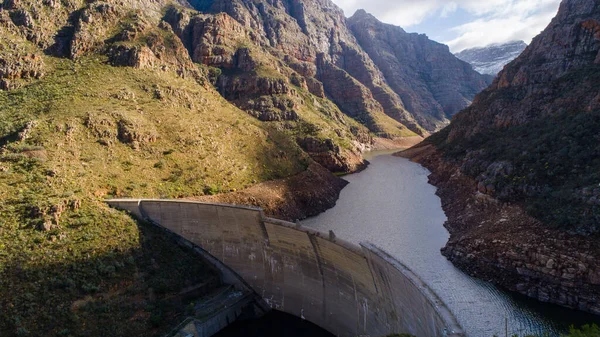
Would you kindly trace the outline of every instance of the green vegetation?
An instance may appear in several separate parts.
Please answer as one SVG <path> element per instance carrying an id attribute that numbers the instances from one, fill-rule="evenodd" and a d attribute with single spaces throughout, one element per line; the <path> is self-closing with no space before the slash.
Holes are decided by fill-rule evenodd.
<path id="1" fill-rule="evenodd" d="M 207 291 L 220 284 L 218 274 L 209 269 L 192 251 L 177 245 L 161 231 L 151 225 L 137 224 L 126 215 L 107 209 L 96 203 L 84 201 L 79 209 L 69 209 L 61 216 L 59 225 L 47 231 L 39 230 L 25 221 L 27 206 L 10 200 L 1 204 L 0 240 L 2 247 L 0 255 L 0 305 L 3 309 L 0 318 L 0 335 L 5 336 L 142 336 L 151 331 L 155 334 L 165 333 L 189 305 L 180 294 L 186 287 L 204 285 Z"/>
<path id="2" fill-rule="evenodd" d="M 450 158 L 462 158 L 467 152 L 478 151 L 477 156 L 463 164 L 463 171 L 474 177 L 486 175 L 485 183 L 494 185 L 498 198 L 503 200 L 522 202 L 531 215 L 554 227 L 585 232 L 598 232 L 600 228 L 600 202 L 595 202 L 600 182 L 600 140 L 597 130 L 600 130 L 600 111 L 580 113 L 565 112 L 549 117 L 533 120 L 525 125 L 492 131 L 478 135 L 467 140 L 448 144 L 442 142 L 450 131 L 450 127 L 431 137 L 431 141 L 438 144 Z M 502 170 L 502 174 L 496 174 L 488 167 L 493 163 L 508 162 L 511 168 Z"/>
<path id="3" fill-rule="evenodd" d="M 304 170 L 307 158 L 285 132 L 259 122 L 225 102 L 215 93 L 190 80 L 184 80 L 173 74 L 107 66 L 102 57 L 83 58 L 77 62 L 45 57 L 50 72 L 43 80 L 14 91 L 0 93 L 0 174 L 0 336 L 37 336 L 41 335 L 90 336 L 156 335 L 167 330 L 188 305 L 178 295 L 183 288 L 205 283 L 214 286 L 219 280 L 193 253 L 181 248 L 148 225 L 134 223 L 128 216 L 109 209 L 102 200 L 107 197 L 166 197 L 198 196 L 243 188 L 253 183 L 288 176 Z M 157 98 L 156 91 L 167 93 L 164 98 Z"/>
<path id="4" fill-rule="evenodd" d="M 582 329 L 577 329 L 573 327 L 571 327 L 569 335 L 566 336 L 569 337 L 600 337 L 600 328 L 595 324 L 591 325 L 586 325 L 581 328 Z"/>

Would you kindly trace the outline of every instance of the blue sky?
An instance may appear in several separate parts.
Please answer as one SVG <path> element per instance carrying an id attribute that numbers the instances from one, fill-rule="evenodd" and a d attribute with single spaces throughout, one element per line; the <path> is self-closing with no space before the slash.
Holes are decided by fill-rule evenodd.
<path id="1" fill-rule="evenodd" d="M 432 39 L 449 45 L 453 52 L 458 52 L 466 48 L 479 47 L 494 43 L 501 43 L 516 40 L 524 40 L 527 44 L 548 25 L 558 10 L 560 0 L 383 0 L 332 0 L 344 9 L 346 16 L 350 16 L 358 9 L 364 9 L 377 17 L 384 22 L 398 25 L 410 32 L 425 33 Z"/>

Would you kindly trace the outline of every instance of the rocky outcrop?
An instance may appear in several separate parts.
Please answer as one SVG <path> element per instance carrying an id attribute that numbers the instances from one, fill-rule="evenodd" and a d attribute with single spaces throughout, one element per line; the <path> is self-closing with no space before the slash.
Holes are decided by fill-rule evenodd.
<path id="1" fill-rule="evenodd" d="M 42 56 L 32 51 L 25 46 L 14 44 L 7 41 L 7 45 L 0 43 L 0 90 L 10 90 L 15 89 L 23 84 L 33 80 L 42 78 L 45 74 L 45 65 Z"/>
<path id="2" fill-rule="evenodd" d="M 333 175 L 321 166 L 313 162 L 306 171 L 288 178 L 259 184 L 242 191 L 219 195 L 202 197 L 197 200 L 208 202 L 214 202 L 256 206 L 262 208 L 268 216 L 290 221 L 302 220 L 308 217 L 317 215 L 335 206 L 341 191 L 349 182 Z"/>
<path id="3" fill-rule="evenodd" d="M 234 67 L 234 57 L 238 47 L 243 45 L 250 38 L 249 33 L 243 26 L 228 15 L 224 13 L 214 15 L 194 14 L 175 7 L 171 7 L 167 10 L 164 20 L 169 23 L 189 51 L 192 61 L 214 67 L 225 69 L 230 69 Z"/>
<path id="4" fill-rule="evenodd" d="M 310 155 L 312 159 L 330 171 L 336 173 L 350 173 L 359 171 L 367 167 L 367 165 L 363 159 L 361 153 L 357 151 L 347 150 L 343 150 L 330 139 L 323 140 L 309 137 L 297 139 L 298 144 Z"/>
<path id="5" fill-rule="evenodd" d="M 489 88 L 476 97 L 472 105 L 455 116 L 450 126 L 426 140 L 424 144 L 405 154 L 432 170 L 431 182 L 437 186 L 449 219 L 446 225 L 451 233 L 451 238 L 443 253 L 455 264 L 471 274 L 491 281 L 503 287 L 543 301 L 600 314 L 600 264 L 600 252 L 598 242 L 600 205 L 596 202 L 597 176 L 600 166 L 597 136 L 600 112 L 597 99 L 600 82 L 600 66 L 597 62 L 600 45 L 597 24 L 600 20 L 600 3 L 596 0 L 563 0 L 558 14 L 549 25 L 516 60 L 507 65 Z"/>
<path id="6" fill-rule="evenodd" d="M 79 12 L 74 24 L 74 33 L 69 43 L 68 49 L 66 53 L 69 58 L 73 59 L 77 58 L 86 53 L 91 51 L 95 48 L 99 47 L 103 44 L 102 37 L 107 36 L 107 31 L 115 20 L 117 20 L 124 15 L 120 13 L 117 7 L 107 2 L 96 2 L 90 4 Z"/>
<path id="7" fill-rule="evenodd" d="M 390 86 L 401 98 L 405 108 L 411 113 L 419 124 L 428 130 L 435 130 L 446 124 L 453 115 L 469 105 L 474 96 L 488 86 L 487 78 L 477 73 L 467 63 L 460 60 L 451 54 L 448 47 L 430 40 L 424 35 L 407 33 L 400 27 L 382 23 L 373 16 L 360 9 L 348 21 L 348 25 L 356 37 L 359 43 L 382 72 Z"/>
<path id="8" fill-rule="evenodd" d="M 175 72 L 182 78 L 192 78 L 201 83 L 206 82 L 206 75 L 202 73 L 193 63 L 187 53 L 187 51 L 183 44 L 176 36 L 172 30 L 171 26 L 164 22 L 162 22 L 156 27 L 143 20 L 142 18 L 136 17 L 137 20 L 130 23 L 115 37 L 112 40 L 110 45 L 106 49 L 106 54 L 108 55 L 110 63 L 115 66 L 126 66 L 138 68 L 157 69 L 164 71 L 171 71 Z"/>

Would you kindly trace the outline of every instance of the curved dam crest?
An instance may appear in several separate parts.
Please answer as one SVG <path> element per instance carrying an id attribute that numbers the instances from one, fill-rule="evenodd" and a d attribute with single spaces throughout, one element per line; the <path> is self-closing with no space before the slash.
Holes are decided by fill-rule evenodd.
<path id="1" fill-rule="evenodd" d="M 332 236 L 291 223 L 265 217 L 261 209 L 228 205 L 181 201 L 120 199 L 107 201 L 109 205 L 115 208 L 128 211 L 139 218 L 144 219 L 169 231 L 200 248 L 225 265 L 239 277 L 272 308 L 307 320 L 338 336 L 384 336 L 396 333 L 408 333 L 421 337 L 466 336 L 455 317 L 430 288 L 413 272 L 390 255 L 370 243 L 362 243 L 358 246 Z"/>

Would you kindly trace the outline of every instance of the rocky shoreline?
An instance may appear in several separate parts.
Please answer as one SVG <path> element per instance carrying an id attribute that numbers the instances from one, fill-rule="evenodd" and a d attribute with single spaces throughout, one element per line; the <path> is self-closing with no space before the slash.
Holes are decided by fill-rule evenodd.
<path id="1" fill-rule="evenodd" d="M 250 205 L 262 208 L 268 216 L 292 222 L 305 219 L 322 213 L 335 206 L 341 192 L 348 182 L 333 174 L 337 166 L 329 167 L 313 158 L 314 162 L 303 172 L 288 178 L 260 183 L 244 190 L 231 193 L 193 198 L 200 201 L 246 205 Z M 375 138 L 368 149 L 372 151 L 389 150 L 403 150 L 420 142 L 424 139 L 419 136 L 393 139 Z M 365 170 L 369 164 L 359 153 L 339 159 L 343 166 L 348 169 L 345 173 L 352 174 Z M 332 152 L 327 152 L 323 151 L 324 155 Z"/>
<path id="2" fill-rule="evenodd" d="M 305 171 L 288 178 L 261 183 L 241 191 L 219 195 L 202 197 L 195 199 L 201 201 L 245 205 L 250 205 L 262 208 L 267 216 L 292 222 L 317 215 L 335 206 L 341 191 L 348 183 L 348 182 L 334 175 L 317 163 L 312 163 Z"/>
<path id="3" fill-rule="evenodd" d="M 421 164 L 432 172 L 429 178 L 431 184 L 437 187 L 443 208 L 448 218 L 445 226 L 451 234 L 450 240 L 441 251 L 452 263 L 470 275 L 490 282 L 504 288 L 541 301 L 600 315 L 600 248 L 598 238 L 575 235 L 552 229 L 531 217 L 518 205 L 502 203 L 494 198 L 477 190 L 477 184 L 475 180 L 461 173 L 457 166 L 445 160 L 432 145 L 424 144 L 398 154 Z"/>

